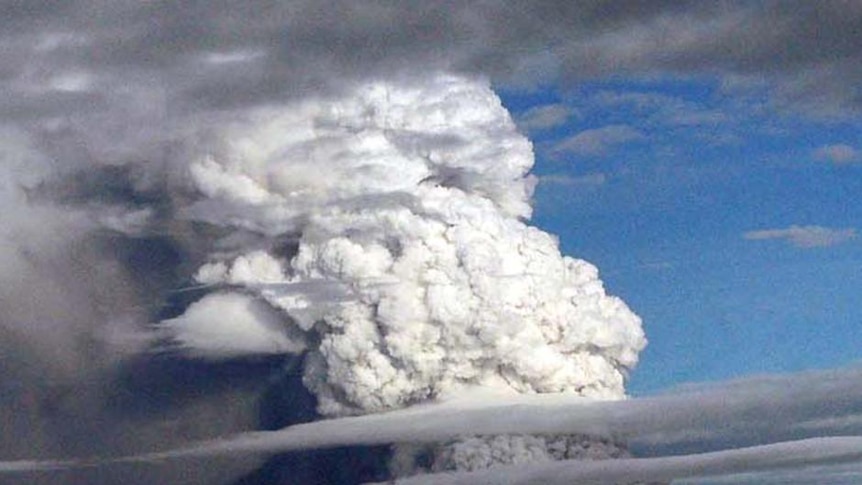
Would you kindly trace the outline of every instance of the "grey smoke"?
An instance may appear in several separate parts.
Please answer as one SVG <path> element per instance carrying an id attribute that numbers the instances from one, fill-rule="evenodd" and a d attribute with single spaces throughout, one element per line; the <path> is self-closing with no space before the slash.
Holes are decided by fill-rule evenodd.
<path id="1" fill-rule="evenodd" d="M 708 5 L 701 2 L 618 2 L 611 6 L 603 2 L 437 2 L 419 7 L 383 2 L 298 1 L 279 3 L 256 1 L 216 6 L 208 3 L 65 2 L 62 7 L 7 7 L 0 30 L 5 48 L 0 76 L 7 93 L 0 106 L 6 118 L 24 122 L 54 118 L 107 117 L 119 123 L 110 129 L 137 138 L 139 131 L 125 124 L 153 109 L 170 123 L 192 111 L 245 108 L 352 86 L 358 80 L 393 76 L 405 72 L 444 70 L 491 75 L 496 81 L 512 85 L 595 79 L 610 74 L 651 75 L 665 73 L 717 76 L 731 85 L 770 83 L 779 99 L 826 111 L 857 110 L 859 105 L 859 5 L 835 0 L 824 2 L 723 2 Z M 157 132 L 164 122 L 146 127 Z"/>

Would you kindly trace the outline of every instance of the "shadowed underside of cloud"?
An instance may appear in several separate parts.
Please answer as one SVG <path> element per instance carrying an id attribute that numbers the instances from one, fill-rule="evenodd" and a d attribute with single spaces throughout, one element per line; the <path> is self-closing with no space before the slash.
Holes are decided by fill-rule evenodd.
<path id="1" fill-rule="evenodd" d="M 862 12 L 857 2 L 702 2 L 561 2 L 435 2 L 420 6 L 381 2 L 305 1 L 277 3 L 257 0 L 235 4 L 148 2 L 64 2 L 61 7 L 47 8 L 48 3 L 4 10 L 0 36 L 6 48 L 0 56 L 1 113 L 8 119 L 28 121 L 86 113 L 103 115 L 117 110 L 176 116 L 184 111 L 257 105 L 338 88 L 362 78 L 378 78 L 400 73 L 444 69 L 489 76 L 496 82 L 513 85 L 531 85 L 596 78 L 611 74 L 651 75 L 658 73 L 721 76 L 773 82 L 776 96 L 821 111 L 858 110 L 860 103 Z M 542 116 L 542 125 L 554 121 Z M 115 125 L 114 135 L 125 130 Z"/>
<path id="2" fill-rule="evenodd" d="M 782 239 L 797 247 L 806 248 L 826 247 L 833 246 L 845 243 L 856 238 L 857 234 L 856 229 L 852 228 L 831 228 L 813 225 L 807 226 L 793 225 L 784 229 L 770 229 L 751 231 L 745 233 L 743 237 L 749 240 L 759 240 Z"/>

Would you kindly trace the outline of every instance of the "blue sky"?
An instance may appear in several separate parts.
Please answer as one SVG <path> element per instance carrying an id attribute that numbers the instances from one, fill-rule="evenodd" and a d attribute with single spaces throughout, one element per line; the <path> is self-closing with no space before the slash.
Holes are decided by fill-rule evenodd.
<path id="1" fill-rule="evenodd" d="M 642 317 L 650 343 L 630 381 L 629 392 L 639 396 L 684 382 L 718 380 L 750 374 L 841 366 L 858 360 L 862 308 L 855 302 L 862 282 L 862 247 L 856 231 L 862 210 L 855 197 L 862 192 L 862 159 L 859 118 L 848 114 L 826 116 L 777 104 L 757 85 L 733 86 L 706 77 L 592 82 L 572 87 L 502 92 L 503 100 L 535 145 L 538 182 L 533 223 L 559 236 L 563 252 L 596 263 L 610 292 L 623 298 Z"/>

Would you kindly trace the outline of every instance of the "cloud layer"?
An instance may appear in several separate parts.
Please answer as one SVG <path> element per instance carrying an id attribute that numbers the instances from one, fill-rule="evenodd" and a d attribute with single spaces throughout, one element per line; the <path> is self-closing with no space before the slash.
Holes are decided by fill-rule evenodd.
<path id="1" fill-rule="evenodd" d="M 224 439 L 198 443 L 186 448 L 94 463 L 106 467 L 151 461 L 274 453 L 280 451 L 354 444 L 442 441 L 469 434 L 527 433 L 532 434 L 609 434 L 627 437 L 653 451 L 654 457 L 600 461 L 568 461 L 497 468 L 471 473 L 418 476 L 403 483 L 532 483 L 539 477 L 549 483 L 570 483 L 576 479 L 591 483 L 607 483 L 617 480 L 661 480 L 775 470 L 858 461 L 862 420 L 858 418 L 862 395 L 859 390 L 860 374 L 858 368 L 797 374 L 767 376 L 678 389 L 676 393 L 614 402 L 598 401 L 570 395 L 521 395 L 509 393 L 472 393 L 448 401 L 379 414 L 334 419 L 289 427 L 279 431 L 250 433 Z M 87 463 L 17 462 L 2 465 L 7 473 L 22 473 L 52 466 L 83 466 Z M 691 443 L 698 443 L 698 450 L 720 450 L 711 452 L 686 454 Z"/>
<path id="2" fill-rule="evenodd" d="M 782 239 L 797 247 L 806 248 L 826 247 L 833 246 L 845 243 L 856 238 L 857 234 L 855 228 L 831 228 L 819 226 L 800 226 L 794 225 L 784 229 L 770 229 L 751 231 L 745 233 L 744 238 L 750 240 L 759 240 Z"/>
<path id="3" fill-rule="evenodd" d="M 116 2 L 106 5 L 83 0 L 65 3 L 59 8 L 40 6 L 7 9 L 0 30 L 5 47 L 0 78 L 6 94 L 0 102 L 3 117 L 24 122 L 83 116 L 113 119 L 107 139 L 120 135 L 134 139 L 157 135 L 161 128 L 155 124 L 145 134 L 131 128 L 149 117 L 175 117 L 194 110 L 260 105 L 350 85 L 358 79 L 441 69 L 489 76 L 508 85 L 530 85 L 595 78 L 611 74 L 653 75 L 663 73 L 724 77 L 732 85 L 772 82 L 777 98 L 821 111 L 858 110 L 860 97 L 859 8 L 854 2 L 763 2 L 753 6 L 734 2 L 711 6 L 698 2 L 623 3 L 610 8 L 602 2 L 510 2 L 498 5 L 482 2 L 446 2 L 420 7 L 374 2 L 292 2 L 285 4 L 257 1 L 234 5 Z"/>

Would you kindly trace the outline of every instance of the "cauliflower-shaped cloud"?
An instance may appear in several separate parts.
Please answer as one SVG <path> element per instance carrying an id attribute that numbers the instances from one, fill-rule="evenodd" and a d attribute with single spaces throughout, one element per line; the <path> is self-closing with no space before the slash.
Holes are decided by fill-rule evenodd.
<path id="1" fill-rule="evenodd" d="M 274 346 L 294 353 L 298 346 L 265 342 L 261 332 L 302 332 L 307 343 L 304 383 L 318 398 L 319 413 L 329 416 L 383 411 L 449 395 L 471 387 L 487 387 L 523 393 L 568 392 L 590 397 L 623 398 L 625 371 L 635 365 L 645 340 L 638 317 L 619 299 L 606 294 L 594 265 L 562 255 L 554 237 L 526 223 L 533 184 L 531 144 L 518 131 L 497 97 L 483 82 L 443 75 L 401 86 L 383 83 L 364 86 L 339 98 L 309 100 L 278 110 L 271 109 L 221 129 L 222 147 L 189 164 L 189 180 L 198 195 L 184 211 L 185 217 L 236 231 L 254 231 L 272 240 L 273 249 L 285 240 L 298 241 L 289 253 L 259 248 L 214 253 L 196 275 L 200 283 L 232 287 L 244 295 L 218 294 L 191 306 L 186 314 L 165 324 L 192 353 L 230 353 L 272 351 Z M 204 326 L 198 314 L 228 298 L 243 298 L 243 305 L 262 305 L 283 315 L 281 328 L 234 312 L 237 323 Z M 207 341 L 207 331 L 222 345 L 228 324 L 256 330 L 230 350 Z"/>

